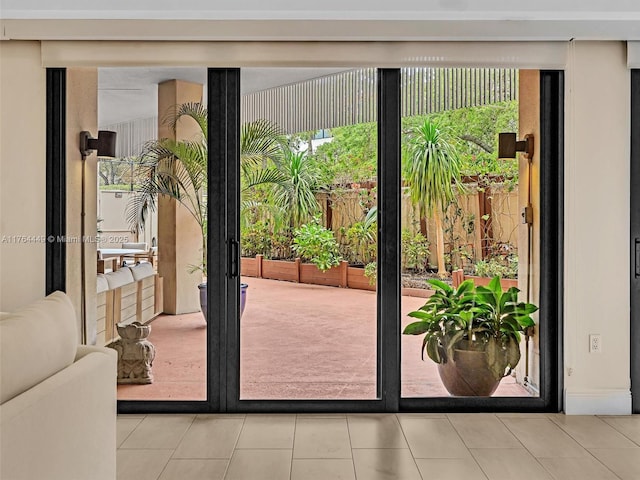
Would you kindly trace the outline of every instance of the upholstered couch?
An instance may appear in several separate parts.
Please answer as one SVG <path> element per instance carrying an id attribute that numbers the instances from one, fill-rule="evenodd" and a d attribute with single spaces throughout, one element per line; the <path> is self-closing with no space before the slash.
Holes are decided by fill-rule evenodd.
<path id="1" fill-rule="evenodd" d="M 107 348 L 78 345 L 76 314 L 69 298 L 63 292 L 56 292 L 15 312 L 0 315 L 0 479 L 5 480 L 116 480 L 116 352 Z"/>

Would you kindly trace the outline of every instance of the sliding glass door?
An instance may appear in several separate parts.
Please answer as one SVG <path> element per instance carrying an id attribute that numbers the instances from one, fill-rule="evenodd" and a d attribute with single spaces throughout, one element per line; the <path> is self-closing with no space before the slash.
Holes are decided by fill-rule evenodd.
<path id="1" fill-rule="evenodd" d="M 560 160 L 562 74 L 554 72 L 478 69 L 422 69 L 282 69 L 210 70 L 210 110 L 221 116 L 210 120 L 210 143 L 218 142 L 212 162 L 227 193 L 215 202 L 225 214 L 210 233 L 210 241 L 225 247 L 217 249 L 219 293 L 210 292 L 210 303 L 217 306 L 225 343 L 220 345 L 223 402 L 230 411 L 346 411 L 555 409 L 558 401 L 557 385 L 559 300 Z M 440 366 L 431 359 L 421 336 L 401 335 L 404 329 L 421 316 L 417 314 L 437 289 L 429 279 L 444 282 L 444 289 L 454 289 L 484 268 L 491 277 L 498 275 L 505 293 L 512 285 L 521 291 L 507 308 L 525 308 L 510 318 L 522 324 L 513 328 L 513 345 L 503 340 L 499 348 L 521 358 L 503 366 L 495 392 L 450 391 L 438 374 Z M 419 164 L 420 140 L 431 133 L 452 135 L 448 149 L 458 148 L 465 164 L 449 166 L 452 194 L 435 217 L 425 202 L 434 186 L 418 176 L 429 168 Z M 497 133 L 509 130 L 522 137 L 534 128 L 540 150 L 535 161 L 498 159 Z M 536 89 L 531 111 L 547 106 L 537 118 L 518 105 L 521 78 Z M 522 214 L 534 206 L 534 221 L 522 223 Z"/>

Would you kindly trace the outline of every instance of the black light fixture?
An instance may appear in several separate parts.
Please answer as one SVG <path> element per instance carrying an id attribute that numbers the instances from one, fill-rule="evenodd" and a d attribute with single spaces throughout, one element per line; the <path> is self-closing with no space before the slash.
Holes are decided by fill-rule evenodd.
<path id="1" fill-rule="evenodd" d="M 102 157 L 116 157 L 116 132 L 112 131 L 102 130 L 98 132 L 98 138 L 92 138 L 90 132 L 86 131 L 80 132 L 80 151 L 83 157 L 90 155 L 93 151 L 97 151 L 97 156 Z"/>
<path id="2" fill-rule="evenodd" d="M 531 161 L 534 153 L 534 138 L 533 134 L 526 134 L 524 140 L 518 141 L 515 133 L 499 133 L 498 158 L 515 158 L 517 152 L 523 152 L 525 158 Z"/>

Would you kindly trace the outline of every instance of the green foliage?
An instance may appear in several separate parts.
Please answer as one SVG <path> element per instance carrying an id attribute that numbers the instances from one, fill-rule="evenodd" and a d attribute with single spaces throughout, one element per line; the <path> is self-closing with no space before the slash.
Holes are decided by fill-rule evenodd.
<path id="1" fill-rule="evenodd" d="M 315 264 L 321 271 L 325 271 L 334 266 L 338 265 L 341 259 L 339 252 L 338 245 L 332 231 L 328 230 L 320 224 L 317 218 L 311 222 L 303 225 L 294 231 L 293 249 L 300 257 L 303 261 L 307 261 Z"/>
<path id="2" fill-rule="evenodd" d="M 277 169 L 282 175 L 282 181 L 277 183 L 273 198 L 276 205 L 285 212 L 291 227 L 297 227 L 318 213 L 320 208 L 315 196 L 315 191 L 319 188 L 317 166 L 315 160 L 304 152 L 295 152 L 287 150 L 282 161 L 277 163 Z"/>
<path id="3" fill-rule="evenodd" d="M 495 276 L 487 287 L 481 286 L 474 287 L 472 280 L 466 280 L 456 289 L 445 283 L 437 280 L 428 280 L 435 292 L 419 310 L 410 312 L 409 316 L 419 320 L 406 326 L 403 333 L 413 335 L 424 335 L 421 352 L 424 360 L 424 351 L 435 363 L 445 363 L 453 358 L 454 348 L 487 352 L 488 365 L 495 379 L 499 379 L 510 373 L 520 360 L 520 333 L 536 324 L 531 316 L 539 308 L 533 304 L 518 301 L 519 289 L 512 287 L 503 292 L 499 276 Z"/>
<path id="4" fill-rule="evenodd" d="M 240 238 L 241 251 L 241 255 L 245 257 L 253 257 L 259 254 L 263 255 L 268 258 L 271 252 L 272 243 L 271 240 L 271 229 L 267 222 L 259 221 L 242 230 Z"/>
<path id="5" fill-rule="evenodd" d="M 367 214 L 362 221 L 354 223 L 346 232 L 346 238 L 348 242 L 348 248 L 353 254 L 354 263 L 367 264 L 376 260 L 377 254 L 377 207 L 373 207 Z"/>
<path id="6" fill-rule="evenodd" d="M 502 278 L 508 278 L 510 279 L 517 278 L 518 272 L 518 257 L 514 255 L 510 255 L 509 257 L 503 258 L 494 257 L 487 260 L 480 260 L 475 263 L 475 275 L 485 277 L 490 277 L 499 276 Z"/>
<path id="7" fill-rule="evenodd" d="M 377 262 L 373 262 L 366 264 L 364 268 L 364 274 L 368 279 L 369 277 L 369 284 L 373 286 L 374 285 L 376 284 L 377 278 Z"/>
<path id="8" fill-rule="evenodd" d="M 451 141 L 450 133 L 436 122 L 426 118 L 423 122 L 411 129 L 408 134 L 408 140 L 404 145 L 404 176 L 409 188 L 412 202 L 418 206 L 422 215 L 432 214 L 436 208 L 441 212 L 445 210 L 447 206 L 455 200 L 455 186 L 460 182 L 460 159 L 454 145 Z"/>
<path id="9" fill-rule="evenodd" d="M 170 129 L 175 129 L 180 121 L 195 122 L 199 128 L 198 135 L 188 140 L 176 140 L 165 138 L 149 141 L 144 147 L 141 157 L 136 160 L 133 178 L 144 179 L 137 187 L 127 206 L 127 218 L 132 229 L 138 231 L 142 230 L 150 213 L 157 208 L 157 200 L 159 196 L 171 198 L 182 204 L 194 218 L 200 227 L 202 238 L 202 264 L 193 267 L 191 271 L 200 270 L 206 275 L 207 269 L 207 207 L 206 203 L 208 156 L 208 110 L 202 103 L 186 103 L 178 106 L 176 113 L 165 120 Z M 240 154 L 241 170 L 246 173 L 248 165 L 267 164 L 280 158 L 284 147 L 279 126 L 265 120 L 258 120 L 243 125 L 241 129 Z M 257 180 L 274 183 L 280 181 L 281 177 L 273 172 L 273 169 L 265 168 L 265 172 Z M 242 185 L 248 185 L 245 178 Z"/>
<path id="10" fill-rule="evenodd" d="M 427 270 L 428 263 L 428 258 L 430 254 L 429 247 L 429 241 L 419 232 L 414 235 L 407 229 L 403 229 L 401 235 L 401 261 L 403 270 L 413 270 L 421 273 Z"/>
<path id="11" fill-rule="evenodd" d="M 375 179 L 377 175 L 377 123 L 372 122 L 331 128 L 332 141 L 318 146 L 314 155 L 320 168 L 321 182 L 328 185 L 345 185 L 355 182 L 361 182 Z"/>
<path id="12" fill-rule="evenodd" d="M 497 160 L 497 153 L 498 133 L 503 132 L 518 132 L 518 102 L 514 100 L 487 105 L 451 110 L 431 114 L 430 118 L 449 131 L 450 136 L 456 139 L 455 146 L 461 160 L 461 171 L 463 175 L 484 177 L 491 176 L 503 176 L 509 179 L 518 179 L 518 165 L 517 160 Z M 403 131 L 407 131 L 419 124 L 426 117 L 416 116 L 403 119 Z"/>
<path id="13" fill-rule="evenodd" d="M 474 241 L 475 223 L 475 213 L 467 213 L 456 203 L 450 205 L 445 212 L 443 222 L 443 233 L 445 240 L 449 248 L 449 253 L 445 255 L 446 266 L 451 270 L 462 268 L 473 260 L 473 251 L 472 246 Z"/>

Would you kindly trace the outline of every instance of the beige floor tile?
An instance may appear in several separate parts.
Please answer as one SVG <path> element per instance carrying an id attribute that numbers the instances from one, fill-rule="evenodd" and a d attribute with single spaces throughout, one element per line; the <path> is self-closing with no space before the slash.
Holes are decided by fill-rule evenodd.
<path id="1" fill-rule="evenodd" d="M 445 413 L 400 413 L 396 415 L 398 419 L 409 418 L 430 418 L 432 419 L 437 418 L 442 419 L 447 418 Z"/>
<path id="2" fill-rule="evenodd" d="M 421 476 L 415 462 L 408 449 L 353 449 L 353 458 L 357 479 L 361 480 L 421 480 Z"/>
<path id="3" fill-rule="evenodd" d="M 355 475 L 353 461 L 349 459 L 293 459 L 292 464 L 291 480 L 355 480 Z"/>
<path id="4" fill-rule="evenodd" d="M 289 449 L 293 448 L 293 442 L 296 418 L 295 415 L 248 415 L 245 419 L 244 423 L 236 448 L 250 448 L 257 449 L 261 448 L 280 449 Z"/>
<path id="5" fill-rule="evenodd" d="M 620 479 L 605 466 L 593 457 L 580 457 L 578 458 L 542 458 L 538 460 L 556 480 L 617 480 Z"/>
<path id="6" fill-rule="evenodd" d="M 634 449 L 590 449 L 589 451 L 601 462 L 623 480 L 636 480 L 640 479 L 640 448 Z"/>
<path id="7" fill-rule="evenodd" d="M 470 456 L 467 448 L 451 424 L 448 419 L 412 418 L 401 418 L 400 423 L 412 453 L 415 458 L 465 458 Z"/>
<path id="8" fill-rule="evenodd" d="M 627 416 L 606 416 L 598 417 L 602 420 L 630 439 L 637 444 L 640 445 L 640 415 L 631 415 Z"/>
<path id="9" fill-rule="evenodd" d="M 447 417 L 468 448 L 522 448 L 522 445 L 496 416 L 492 414 L 450 414 Z"/>
<path id="10" fill-rule="evenodd" d="M 310 413 L 312 414 L 297 414 L 297 418 L 312 418 L 316 419 L 321 418 L 346 418 L 347 414 L 340 414 L 322 413 L 314 414 Z"/>
<path id="11" fill-rule="evenodd" d="M 159 476 L 169 461 L 173 450 L 167 449 L 154 449 L 150 450 L 138 449 L 119 449 L 116 454 L 117 456 L 117 480 L 157 480 Z"/>
<path id="12" fill-rule="evenodd" d="M 225 480 L 256 480 L 260 479 L 271 480 L 290 480 L 291 458 L 292 453 L 290 449 L 275 450 L 261 449 L 245 449 L 243 450 L 236 450 L 231 460 Z"/>
<path id="13" fill-rule="evenodd" d="M 607 423 L 595 416 L 578 416 L 559 414 L 548 417 L 558 425 L 575 440 L 585 448 L 634 448 L 638 446 L 620 433 Z"/>
<path id="14" fill-rule="evenodd" d="M 205 417 L 199 417 L 195 419 L 174 453 L 174 458 L 216 458 L 220 459 L 231 458 L 234 449 L 244 421 L 242 418 L 220 418 L 215 416 Z"/>
<path id="15" fill-rule="evenodd" d="M 398 420 L 395 415 L 351 415 L 347 417 L 348 424 L 351 443 L 351 448 L 408 448 L 408 446 Z"/>
<path id="16" fill-rule="evenodd" d="M 214 459 L 171 459 L 168 463 L 158 480 L 223 480 L 229 460 Z"/>
<path id="17" fill-rule="evenodd" d="M 296 423 L 296 428 L 293 453 L 293 458 L 351 458 L 351 448 L 346 418 L 342 419 L 336 418 L 306 418 L 298 417 Z"/>
<path id="18" fill-rule="evenodd" d="M 464 459 L 416 459 L 417 466 L 424 479 L 435 480 L 488 480 L 477 463 L 473 458 L 466 458 Z"/>
<path id="19" fill-rule="evenodd" d="M 583 448 L 557 425 L 548 418 L 541 418 L 537 419 L 527 418 L 512 418 L 508 419 L 501 419 L 508 428 L 524 446 L 528 451 L 536 457 L 548 458 L 563 457 L 573 457 L 588 456 L 588 452 Z"/>
<path id="20" fill-rule="evenodd" d="M 126 439 L 123 443 L 120 448 L 140 448 L 175 449 L 194 419 L 194 415 L 147 415 L 136 428 Z"/>
<path id="21" fill-rule="evenodd" d="M 196 418 L 203 419 L 222 418 L 243 419 L 247 416 L 246 414 L 224 413 L 214 413 L 210 414 L 200 414 L 196 415 Z"/>
<path id="22" fill-rule="evenodd" d="M 500 449 L 488 448 L 486 449 L 472 449 L 471 452 L 489 480 L 553 480 L 553 478 L 533 456 L 524 449 Z"/>
<path id="23" fill-rule="evenodd" d="M 495 415 L 499 418 L 546 418 L 547 414 L 541 413 L 528 413 L 508 412 L 503 413 L 496 413 Z"/>
<path id="24" fill-rule="evenodd" d="M 135 429 L 142 421 L 144 417 L 134 417 L 134 418 L 122 416 L 118 416 L 116 422 L 116 442 L 118 449 L 127 438 Z"/>

